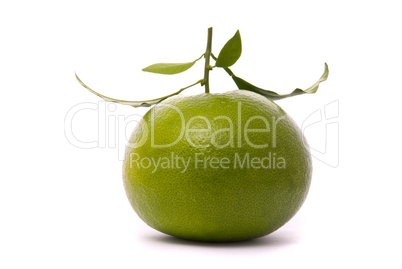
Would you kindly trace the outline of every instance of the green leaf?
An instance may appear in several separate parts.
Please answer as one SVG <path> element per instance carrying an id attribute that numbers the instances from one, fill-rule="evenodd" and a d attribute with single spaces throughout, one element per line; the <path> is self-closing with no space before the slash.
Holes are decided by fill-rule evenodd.
<path id="1" fill-rule="evenodd" d="M 233 37 L 226 43 L 220 52 L 216 61 L 216 66 L 219 67 L 228 67 L 233 65 L 239 59 L 241 55 L 242 49 L 241 39 L 239 30 L 237 30 L 237 31 Z"/>
<path id="2" fill-rule="evenodd" d="M 292 92 L 288 94 L 282 95 L 272 91 L 262 89 L 253 85 L 246 81 L 234 75 L 232 71 L 226 67 L 225 70 L 228 74 L 232 76 L 232 78 L 240 90 L 246 90 L 254 92 L 262 95 L 272 100 L 278 100 L 293 96 L 299 95 L 307 93 L 311 94 L 316 92 L 318 90 L 319 86 L 320 83 L 327 80 L 329 73 L 329 71 L 327 63 L 325 63 L 325 68 L 324 72 L 318 81 L 310 87 L 305 90 L 303 90 L 299 88 L 297 88 Z"/>
<path id="3" fill-rule="evenodd" d="M 199 83 L 202 83 L 202 79 L 193 84 L 181 89 L 178 91 L 169 95 L 154 99 L 141 101 L 130 101 L 111 98 L 101 94 L 93 90 L 83 83 L 77 75 L 78 74 L 75 74 L 76 78 L 81 85 L 92 93 L 98 96 L 104 100 L 108 102 L 112 102 L 124 105 L 127 105 L 135 107 L 149 107 L 158 103 L 172 96 L 176 95 L 180 93 L 186 89 L 195 85 Z"/>
<path id="4" fill-rule="evenodd" d="M 191 62 L 187 63 L 159 63 L 151 65 L 141 70 L 144 71 L 153 73 L 164 74 L 175 74 L 183 72 L 187 70 L 192 67 L 195 63 L 196 62 Z"/>
<path id="5" fill-rule="evenodd" d="M 324 72 L 318 81 L 313 85 L 305 90 L 304 92 L 309 93 L 315 93 L 318 89 L 320 83 L 327 80 L 329 73 L 329 71 L 327 63 L 325 63 L 325 68 Z"/>
<path id="6" fill-rule="evenodd" d="M 183 63 L 160 63 L 154 64 L 142 69 L 142 71 L 161 74 L 169 74 L 169 75 L 173 74 L 177 74 L 185 71 L 192 67 L 195 63 L 196 62 L 204 56 L 202 54 L 199 58 L 191 62 Z"/>

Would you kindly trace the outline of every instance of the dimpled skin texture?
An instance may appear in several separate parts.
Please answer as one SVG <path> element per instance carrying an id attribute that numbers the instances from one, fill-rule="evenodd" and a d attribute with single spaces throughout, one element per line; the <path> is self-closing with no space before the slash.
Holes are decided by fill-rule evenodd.
<path id="1" fill-rule="evenodd" d="M 237 241 L 261 237 L 278 229 L 294 216 L 306 198 L 310 183 L 312 170 L 311 157 L 301 131 L 289 116 L 275 103 L 257 94 L 247 91 L 238 90 L 219 94 L 202 94 L 194 96 L 179 96 L 168 99 L 152 108 L 144 117 L 132 133 L 123 165 L 123 176 L 125 189 L 131 205 L 142 220 L 155 229 L 170 235 L 187 239 L 212 242 Z M 170 158 L 172 153 L 190 161 L 187 171 L 174 167 L 154 169 L 154 165 L 147 169 L 148 161 L 138 162 L 143 157 L 156 158 L 163 157 Z M 247 163 L 234 167 L 236 153 L 242 163 L 247 153 L 250 161 L 255 157 L 260 160 L 271 153 L 271 166 L 274 153 L 277 159 L 282 156 L 285 161 L 285 167 L 275 168 L 262 168 L 257 165 L 247 167 Z M 183 121 L 193 129 L 207 129 L 205 132 L 189 132 L 173 145 L 165 148 L 155 148 L 151 143 L 151 123 L 154 127 L 154 144 L 163 145 L 174 142 L 183 132 Z M 207 161 L 199 162 L 196 168 L 195 153 L 203 160 L 208 157 L 228 158 L 231 163 L 223 168 L 209 165 Z M 260 118 L 265 117 L 270 126 L 267 131 L 247 132 L 247 138 L 251 143 L 246 142 L 243 130 L 248 121 L 248 129 L 267 129 L 267 123 Z M 227 129 L 224 133 L 223 128 L 233 128 L 233 137 Z M 255 146 L 269 144 L 264 149 Z M 210 132 L 205 118 L 210 121 Z M 218 134 L 212 135 L 216 130 L 222 130 Z M 228 116 L 232 121 L 232 127 L 228 121 Z M 231 136 L 235 142 L 229 144 Z M 137 147 L 132 147 L 133 143 L 137 143 Z M 254 120 L 248 120 L 255 115 Z M 178 111 L 182 112 L 182 119 Z M 239 146 L 239 132 L 241 142 Z M 268 162 L 265 158 L 265 167 Z"/>

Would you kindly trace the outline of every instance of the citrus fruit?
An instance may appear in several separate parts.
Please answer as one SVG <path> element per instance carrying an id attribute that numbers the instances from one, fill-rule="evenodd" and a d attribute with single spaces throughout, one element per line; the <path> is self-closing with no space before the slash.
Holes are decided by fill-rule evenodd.
<path id="1" fill-rule="evenodd" d="M 123 176 L 125 189 L 131 205 L 142 220 L 153 228 L 169 235 L 187 239 L 203 241 L 237 241 L 261 237 L 278 229 L 294 216 L 306 198 L 310 183 L 312 170 L 310 153 L 301 131 L 291 118 L 276 104 L 263 96 L 249 91 L 236 90 L 224 93 L 204 93 L 199 95 L 170 97 L 149 110 L 134 130 L 128 144 L 123 165 Z"/>

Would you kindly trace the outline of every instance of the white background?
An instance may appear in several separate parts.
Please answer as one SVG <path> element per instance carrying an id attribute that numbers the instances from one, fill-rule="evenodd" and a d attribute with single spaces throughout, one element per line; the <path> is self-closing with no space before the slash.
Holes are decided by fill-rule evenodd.
<path id="1" fill-rule="evenodd" d="M 401 246 L 401 130 L 402 64 L 401 9 L 398 1 L 199 1 L 57 1 L 2 1 L 0 5 L 0 66 L 1 116 L 0 149 L 1 158 L 0 181 L 0 268 L 183 268 L 242 268 L 247 267 L 288 268 L 401 268 L 400 252 Z M 137 100 L 153 98 L 173 92 L 202 78 L 202 62 L 181 75 L 165 76 L 140 72 L 143 67 L 156 62 L 191 62 L 205 51 L 207 27 L 214 26 L 213 50 L 216 55 L 225 42 L 240 28 L 243 42 L 243 54 L 232 70 L 239 76 L 261 87 L 286 93 L 297 87 L 306 88 L 316 81 L 323 71 L 324 61 L 329 64 L 330 76 L 315 95 L 299 96 L 277 102 L 301 125 L 311 114 L 333 102 L 339 104 L 339 110 L 333 112 L 332 127 L 325 130 L 325 122 L 312 126 L 305 135 L 313 148 L 324 151 L 326 142 L 329 150 L 323 155 L 327 164 L 314 158 L 314 174 L 310 193 L 303 207 L 291 221 L 275 233 L 260 239 L 236 244 L 206 244 L 177 240 L 149 228 L 136 215 L 128 203 L 122 184 L 119 139 L 134 126 L 113 126 L 113 120 L 134 114 L 143 115 L 148 109 L 117 106 L 106 107 L 110 122 L 99 120 L 98 111 L 87 110 L 76 114 L 71 127 L 75 135 L 83 141 L 99 140 L 98 146 L 91 149 L 81 149 L 71 144 L 65 136 L 65 118 L 71 108 L 85 102 L 98 105 L 99 99 L 80 86 L 74 76 L 74 71 L 92 88 L 115 98 Z M 211 92 L 236 89 L 234 83 L 219 69 L 211 73 Z M 186 94 L 201 93 L 203 89 L 196 86 Z M 106 126 L 98 128 L 98 121 Z"/>

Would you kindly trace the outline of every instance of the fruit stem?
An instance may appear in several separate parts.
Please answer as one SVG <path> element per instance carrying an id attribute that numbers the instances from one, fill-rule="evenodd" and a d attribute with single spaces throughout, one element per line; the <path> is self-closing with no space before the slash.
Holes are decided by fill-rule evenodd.
<path id="1" fill-rule="evenodd" d="M 207 46 L 206 51 L 204 56 L 205 58 L 204 78 L 205 89 L 205 93 L 209 93 L 210 92 L 209 85 L 209 71 L 211 70 L 210 61 L 211 52 L 212 42 L 212 27 L 211 27 L 209 28 L 208 29 L 208 33 Z"/>

